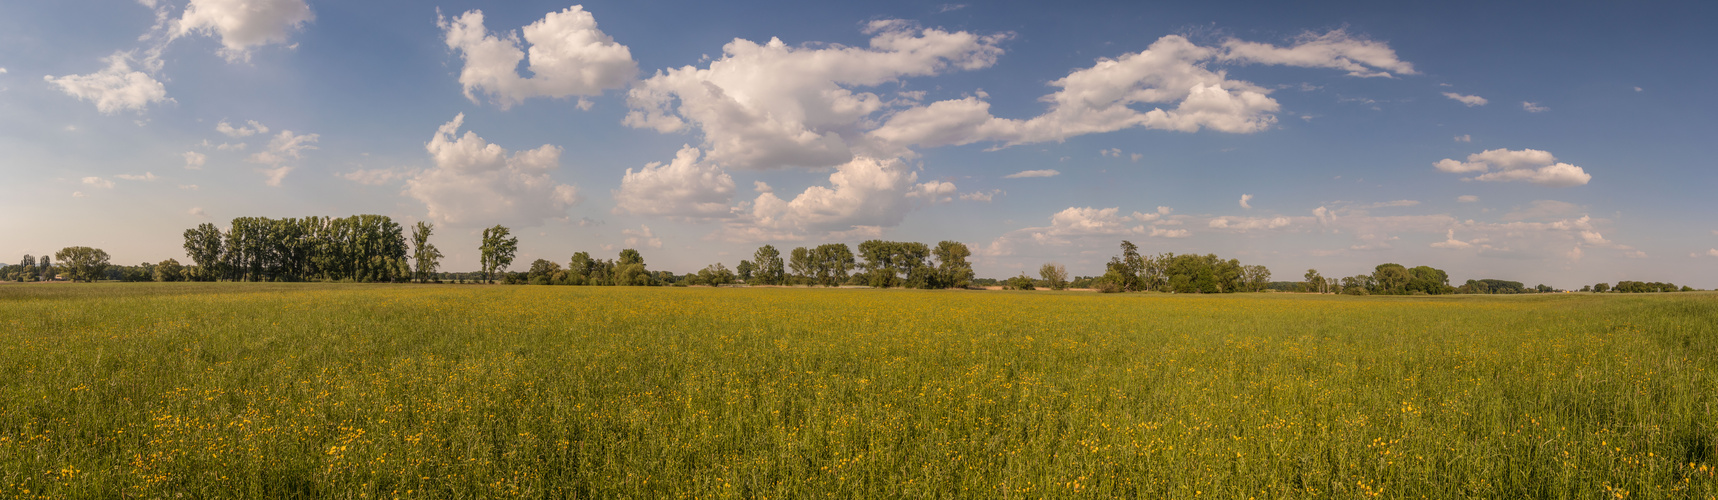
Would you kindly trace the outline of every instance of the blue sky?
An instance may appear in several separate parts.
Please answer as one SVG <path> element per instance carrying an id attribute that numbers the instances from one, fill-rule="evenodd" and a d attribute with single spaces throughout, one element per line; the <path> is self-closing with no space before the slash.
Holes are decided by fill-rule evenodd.
<path id="1" fill-rule="evenodd" d="M 982 3 L 328 2 L 309 0 L 78 1 L 0 4 L 0 167 L 11 188 L 0 202 L 0 255 L 43 254 L 71 244 L 101 247 L 125 264 L 184 257 L 180 231 L 233 217 L 380 214 L 405 222 L 434 220 L 447 269 L 476 269 L 477 232 L 499 222 L 520 236 L 519 270 L 538 257 L 563 262 L 576 250 L 607 256 L 638 247 L 652 268 L 688 273 L 716 261 L 732 266 L 762 243 L 786 248 L 875 238 L 968 243 L 980 276 L 1003 277 L 1058 261 L 1076 275 L 1098 274 L 1123 238 L 1149 252 L 1212 253 L 1268 266 L 1281 281 L 1315 267 L 1328 277 L 1360 274 L 1383 262 L 1440 267 L 1455 279 L 1498 278 L 1565 287 L 1627 279 L 1718 287 L 1718 225 L 1711 154 L 1714 67 L 1711 3 L 1450 3 L 1407 6 L 1361 2 L 1297 6 L 1212 2 L 1195 5 Z"/>

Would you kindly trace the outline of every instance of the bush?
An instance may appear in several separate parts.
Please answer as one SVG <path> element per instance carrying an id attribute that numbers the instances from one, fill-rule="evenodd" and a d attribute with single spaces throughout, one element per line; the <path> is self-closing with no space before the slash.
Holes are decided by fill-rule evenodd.
<path id="1" fill-rule="evenodd" d="M 1117 283 L 1109 281 L 1104 281 L 1096 284 L 1095 287 L 1098 292 L 1103 293 L 1118 293 L 1123 291 L 1123 288 Z"/>

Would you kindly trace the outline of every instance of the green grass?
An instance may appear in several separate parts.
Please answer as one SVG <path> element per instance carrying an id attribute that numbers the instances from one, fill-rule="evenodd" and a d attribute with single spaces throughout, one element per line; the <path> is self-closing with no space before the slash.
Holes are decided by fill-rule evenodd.
<path id="1" fill-rule="evenodd" d="M 1718 463 L 1718 294 L 1491 296 L 1487 297 L 1347 297 L 1280 294 L 1214 296 L 960 291 L 245 284 L 0 285 L 0 497 L 107 498 L 313 497 L 324 498 L 634 497 L 1155 497 L 1714 498 Z"/>

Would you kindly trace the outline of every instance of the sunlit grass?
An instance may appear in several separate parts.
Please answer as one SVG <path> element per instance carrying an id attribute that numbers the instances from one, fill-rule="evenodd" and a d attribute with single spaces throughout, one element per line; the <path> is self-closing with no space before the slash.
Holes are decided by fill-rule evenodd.
<path id="1" fill-rule="evenodd" d="M 883 290 L 225 284 L 0 286 L 0 497 L 512 497 L 1172 497 L 1542 497 L 1713 498 L 1718 434 L 1718 295 L 1474 297 L 1347 297 L 1277 294 L 1228 296 Z"/>

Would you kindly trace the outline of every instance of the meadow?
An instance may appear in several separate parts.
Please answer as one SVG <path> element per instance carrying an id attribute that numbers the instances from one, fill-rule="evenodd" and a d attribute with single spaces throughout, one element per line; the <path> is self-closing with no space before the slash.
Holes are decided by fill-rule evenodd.
<path id="1" fill-rule="evenodd" d="M 685 288 L 182 283 L 0 286 L 0 498 L 497 498 L 821 497 L 1616 498 L 1714 498 L 1718 493 L 1718 294 L 1359 297 L 1282 294 L 1195 295 L 758 288 Z"/>

